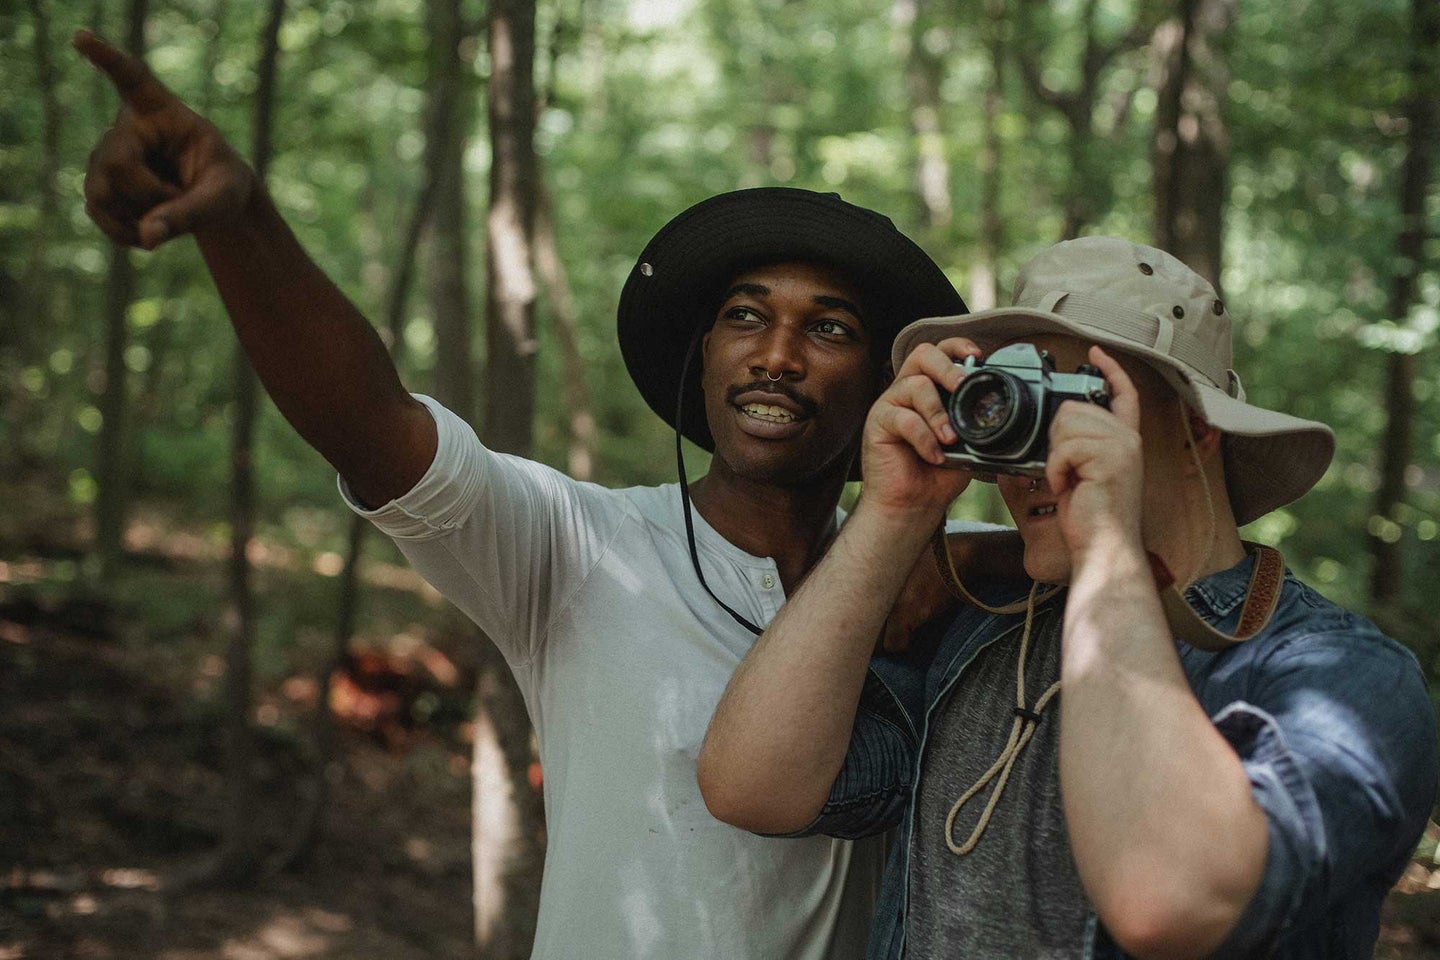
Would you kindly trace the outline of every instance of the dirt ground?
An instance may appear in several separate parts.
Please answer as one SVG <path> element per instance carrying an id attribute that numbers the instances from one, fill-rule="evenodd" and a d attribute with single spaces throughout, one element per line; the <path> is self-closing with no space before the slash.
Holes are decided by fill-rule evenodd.
<path id="1" fill-rule="evenodd" d="M 344 731 L 327 834 L 307 863 L 289 872 L 268 872 L 236 889 L 204 889 L 172 896 L 164 884 L 203 865 L 219 840 L 222 803 L 218 719 L 171 672 L 111 636 L 87 635 L 64 626 L 65 617 L 37 617 L 11 606 L 0 611 L 0 960 L 193 960 L 294 960 L 329 957 L 357 960 L 403 960 L 471 955 L 468 764 L 463 746 L 422 730 L 397 749 L 355 730 Z M 256 766 L 262 781 L 255 814 L 260 849 L 283 849 L 302 803 L 296 791 L 297 751 L 284 735 L 264 737 Z"/>
<path id="2" fill-rule="evenodd" d="M 268 871 L 240 887 L 171 894 L 165 884 L 203 864 L 218 842 L 223 802 L 218 713 L 208 684 L 216 671 L 151 638 L 138 640 L 122 629 L 94 628 L 110 615 L 70 601 L 46 605 L 0 588 L 0 960 L 306 960 L 310 958 L 389 960 L 471 956 L 468 755 L 457 725 L 422 727 L 384 738 L 352 726 L 343 732 L 328 831 L 309 861 L 292 871 Z M 1417 862 L 1389 903 L 1377 956 L 1386 960 L 1440 960 L 1440 875 L 1428 856 Z M 261 849 L 283 849 L 302 803 L 299 751 L 283 722 L 262 730 L 256 821 Z"/>

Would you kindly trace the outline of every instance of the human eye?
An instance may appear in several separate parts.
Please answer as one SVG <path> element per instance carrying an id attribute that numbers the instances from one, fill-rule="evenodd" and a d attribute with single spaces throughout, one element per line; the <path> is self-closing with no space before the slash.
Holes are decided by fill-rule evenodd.
<path id="1" fill-rule="evenodd" d="M 724 314 L 725 319 L 742 324 L 757 324 L 763 322 L 763 318 L 759 313 L 748 307 L 737 306 L 727 310 Z"/>
<path id="2" fill-rule="evenodd" d="M 844 339 L 855 339 L 856 335 L 854 330 L 844 322 L 833 318 L 826 318 L 816 322 L 813 328 L 815 332 L 828 337 Z"/>

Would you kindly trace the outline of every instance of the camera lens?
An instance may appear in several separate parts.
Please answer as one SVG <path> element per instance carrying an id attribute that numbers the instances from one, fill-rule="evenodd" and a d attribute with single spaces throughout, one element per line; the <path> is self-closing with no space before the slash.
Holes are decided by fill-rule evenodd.
<path id="1" fill-rule="evenodd" d="M 991 388 L 980 392 L 970 401 L 967 420 L 977 431 L 988 432 L 1003 426 L 1010 413 L 1010 404 L 1005 392 L 998 388 Z"/>
<path id="2" fill-rule="evenodd" d="M 979 452 L 1001 446 L 1018 434 L 1024 436 L 1030 406 L 1029 393 L 1010 374 L 997 370 L 983 370 L 967 377 L 950 399 L 948 407 L 951 420 L 961 440 Z"/>

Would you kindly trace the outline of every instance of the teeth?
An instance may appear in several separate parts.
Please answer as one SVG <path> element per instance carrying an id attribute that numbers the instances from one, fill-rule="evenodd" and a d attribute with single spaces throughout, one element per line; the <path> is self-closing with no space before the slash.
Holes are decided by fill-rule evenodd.
<path id="1" fill-rule="evenodd" d="M 789 423 L 797 419 L 792 413 L 778 406 L 755 403 L 750 403 L 741 407 L 745 413 L 755 418 L 777 423 Z"/>
<path id="2" fill-rule="evenodd" d="M 1052 505 L 1038 507 L 1031 509 L 1031 516 L 1043 516 L 1053 514 L 1057 512 L 1057 506 L 1052 504 Z"/>

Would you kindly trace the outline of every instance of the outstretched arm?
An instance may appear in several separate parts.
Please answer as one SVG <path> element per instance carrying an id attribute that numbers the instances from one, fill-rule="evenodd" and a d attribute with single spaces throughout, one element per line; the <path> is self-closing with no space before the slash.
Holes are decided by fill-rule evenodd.
<path id="1" fill-rule="evenodd" d="M 791 832 L 807 825 L 820 813 L 843 763 L 869 659 L 879 631 L 916 558 L 949 505 L 969 481 L 968 473 L 943 468 L 940 444 L 954 439 L 934 384 L 938 381 L 953 391 L 961 377 L 952 360 L 978 350 L 967 340 L 918 347 L 868 416 L 863 441 L 865 487 L 859 502 L 829 551 L 751 649 L 733 677 L 713 717 L 699 760 L 698 780 L 708 807 L 718 819 L 761 833 Z"/>
<path id="2" fill-rule="evenodd" d="M 115 242 L 151 250 L 184 233 L 194 235 L 242 345 L 268 393 L 294 428 L 336 468 L 361 500 L 378 506 L 409 490 L 428 468 L 436 449 L 436 429 L 429 413 L 404 390 L 387 352 L 371 325 L 309 258 L 244 160 L 214 126 L 160 84 L 144 63 L 84 30 L 73 39 L 77 50 L 108 77 L 122 100 L 119 115 L 90 156 L 85 185 L 87 214 Z"/>

